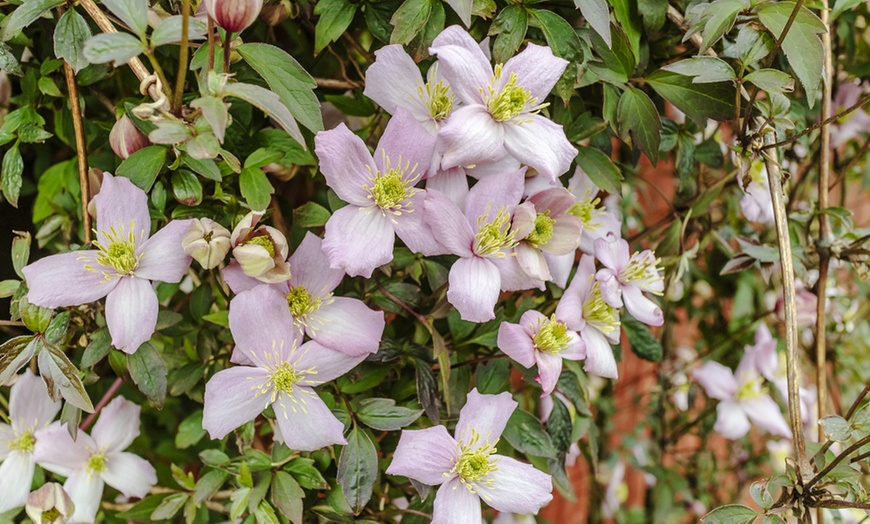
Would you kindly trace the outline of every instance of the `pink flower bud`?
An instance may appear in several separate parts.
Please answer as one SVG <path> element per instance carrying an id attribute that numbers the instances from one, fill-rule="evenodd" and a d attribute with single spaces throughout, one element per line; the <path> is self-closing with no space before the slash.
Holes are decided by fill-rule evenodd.
<path id="1" fill-rule="evenodd" d="M 231 233 L 219 223 L 207 218 L 203 218 L 198 220 L 194 220 L 182 240 L 182 246 L 186 254 L 198 261 L 206 269 L 211 269 L 218 266 L 225 258 L 231 247 Z"/>
<path id="2" fill-rule="evenodd" d="M 135 126 L 130 118 L 125 114 L 116 122 L 111 131 L 109 139 L 110 145 L 115 154 L 123 159 L 127 159 L 130 155 L 143 148 L 151 144 L 147 137 Z"/>
<path id="3" fill-rule="evenodd" d="M 258 16 L 263 6 L 263 0 L 205 0 L 205 4 L 210 17 L 214 20 L 216 24 L 225 30 L 235 33 L 241 32 L 252 24 Z"/>
<path id="4" fill-rule="evenodd" d="M 71 517 L 74 512 L 74 505 L 71 499 L 60 484 L 51 482 L 46 484 L 29 494 L 25 510 L 30 519 L 36 524 L 46 524 L 67 522 L 65 521 Z"/>
<path id="5" fill-rule="evenodd" d="M 231 241 L 233 248 L 233 256 L 240 265 L 245 274 L 266 283 L 276 283 L 290 280 L 290 269 L 287 259 L 289 252 L 288 242 L 283 234 L 276 229 L 268 226 L 255 226 L 264 213 L 260 212 L 251 212 L 236 226 L 232 234 Z"/>

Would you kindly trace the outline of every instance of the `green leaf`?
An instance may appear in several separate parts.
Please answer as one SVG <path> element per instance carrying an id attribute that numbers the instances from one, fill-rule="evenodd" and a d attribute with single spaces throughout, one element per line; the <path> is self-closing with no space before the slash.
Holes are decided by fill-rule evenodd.
<path id="1" fill-rule="evenodd" d="M 601 37 L 609 48 L 612 44 L 610 21 L 610 14 L 606 0 L 574 0 L 574 5 L 582 14 L 594 31 Z"/>
<path id="2" fill-rule="evenodd" d="M 728 81 L 736 81 L 736 75 L 733 69 L 727 62 L 715 57 L 704 56 L 702 57 L 694 57 L 672 63 L 661 69 L 679 74 L 691 77 L 694 84 L 710 83 Z"/>
<path id="3" fill-rule="evenodd" d="M 633 73 L 637 62 L 626 35 L 617 25 L 612 27 L 612 42 L 609 46 L 598 33 L 590 33 L 590 39 L 594 49 L 603 62 L 590 62 L 586 65 L 602 80 L 621 87 L 626 83 Z"/>
<path id="4" fill-rule="evenodd" d="M 356 13 L 358 4 L 349 2 L 348 0 L 321 0 L 316 3 L 314 14 L 320 16 L 315 27 L 315 37 L 314 46 L 315 54 L 319 54 L 326 46 L 335 41 L 345 32 L 352 21 Z"/>
<path id="5" fill-rule="evenodd" d="M 538 9 L 530 10 L 529 11 L 537 22 L 537 26 L 541 28 L 548 44 L 555 55 L 570 61 L 579 61 L 583 59 L 583 51 L 578 37 L 572 26 L 562 17 L 551 11 Z"/>
<path id="6" fill-rule="evenodd" d="M 277 94 L 267 89 L 251 84 L 235 83 L 225 85 L 223 94 L 237 97 L 247 102 L 261 110 L 272 118 L 300 144 L 304 144 L 304 139 L 293 116 Z"/>
<path id="7" fill-rule="evenodd" d="M 202 410 L 198 410 L 187 417 L 179 424 L 175 439 L 175 444 L 177 448 L 184 449 L 196 444 L 204 436 L 206 432 L 203 428 L 202 423 L 203 414 Z"/>
<path id="8" fill-rule="evenodd" d="M 667 71 L 660 70 L 647 78 L 649 85 L 661 96 L 673 104 L 700 125 L 705 125 L 707 118 L 722 121 L 734 118 L 735 112 L 736 87 L 730 83 L 694 84 L 691 78 Z"/>
<path id="9" fill-rule="evenodd" d="M 325 480 L 320 472 L 314 465 L 314 460 L 306 458 L 296 458 L 284 467 L 284 471 L 290 473 L 301 486 L 308 489 L 315 489 L 320 490 L 329 489 L 329 483 Z"/>
<path id="10" fill-rule="evenodd" d="M 128 519 L 138 521 L 145 521 L 149 520 L 153 512 L 170 494 L 158 494 L 160 495 L 148 496 L 134 505 L 133 507 L 123 512 L 117 513 L 117 517 L 124 519 Z"/>
<path id="11" fill-rule="evenodd" d="M 45 331 L 45 337 L 48 342 L 52 344 L 58 344 L 65 334 L 69 326 L 70 314 L 68 311 L 63 311 L 51 319 L 50 323 Z"/>
<path id="12" fill-rule="evenodd" d="M 205 474 L 197 481 L 194 493 L 194 502 L 199 504 L 206 500 L 210 499 L 223 485 L 229 476 L 229 473 L 223 470 L 214 469 L 209 471 Z"/>
<path id="13" fill-rule="evenodd" d="M 31 236 L 29 232 L 16 232 L 16 234 L 12 241 L 12 264 L 15 272 L 21 279 L 25 278 L 22 271 L 29 261 L 31 245 Z"/>
<path id="14" fill-rule="evenodd" d="M 151 190 L 155 180 L 162 170 L 165 162 L 167 150 L 161 146 L 153 145 L 142 148 L 131 155 L 125 160 L 123 160 L 116 170 L 116 176 L 121 176 L 129 179 L 133 184 L 147 192 Z"/>
<path id="15" fill-rule="evenodd" d="M 20 191 L 23 180 L 22 177 L 24 165 L 17 143 L 4 153 L 2 164 L 2 168 L 0 168 L 0 185 L 3 195 L 10 204 L 17 208 Z"/>
<path id="16" fill-rule="evenodd" d="M 834 20 L 840 15 L 845 12 L 854 8 L 863 3 L 863 0 L 836 0 L 834 3 L 833 9 L 830 16 L 830 21 Z"/>
<path id="17" fill-rule="evenodd" d="M 137 36 L 144 37 L 148 26 L 148 4 L 147 0 L 102 0 L 105 7 L 127 25 Z"/>
<path id="18" fill-rule="evenodd" d="M 567 453 L 572 443 L 571 438 L 573 427 L 569 410 L 559 398 L 553 397 L 553 409 L 547 421 L 547 431 L 551 437 L 556 448 L 561 452 Z"/>
<path id="19" fill-rule="evenodd" d="M 541 421 L 525 410 L 516 409 L 508 421 L 503 436 L 516 450 L 529 455 L 550 458 L 556 458 L 558 452 L 549 434 L 544 430 Z"/>
<path id="20" fill-rule="evenodd" d="M 162 500 L 162 501 L 154 510 L 150 516 L 150 520 L 161 521 L 172 519 L 181 509 L 187 501 L 189 497 L 189 495 L 185 493 L 176 493 L 170 495 Z"/>
<path id="21" fill-rule="evenodd" d="M 746 24 L 739 30 L 736 42 L 737 54 L 742 64 L 746 67 L 751 65 L 759 61 L 768 55 L 773 49 L 775 44 L 771 36 L 766 32 L 755 28 L 750 24 Z"/>
<path id="22" fill-rule="evenodd" d="M 156 351 L 150 343 L 146 342 L 141 345 L 138 350 L 127 358 L 127 366 L 131 377 L 141 392 L 159 408 L 162 408 L 165 399 L 167 386 L 167 368 L 162 356 Z"/>
<path id="23" fill-rule="evenodd" d="M 36 341 L 34 336 L 19 336 L 11 339 L 0 345 L 0 379 L 1 383 L 7 383 L 22 367 L 28 363 L 33 356 L 37 348 Z"/>
<path id="24" fill-rule="evenodd" d="M 345 498 L 357 515 L 361 512 L 371 498 L 373 486 L 377 480 L 378 472 L 378 460 L 376 448 L 364 430 L 354 427 L 347 437 L 347 444 L 342 450 L 338 462 L 337 479 L 340 484 Z"/>
<path id="25" fill-rule="evenodd" d="M 174 15 L 165 19 L 156 27 L 151 36 L 151 46 L 156 47 L 172 43 L 180 43 L 183 24 L 183 17 L 180 15 Z M 188 41 L 201 40 L 205 38 L 207 33 L 207 27 L 204 22 L 194 17 L 190 17 L 188 28 Z"/>
<path id="26" fill-rule="evenodd" d="M 59 348 L 52 344 L 41 342 L 42 350 L 38 352 L 38 362 L 40 373 L 46 385 L 51 399 L 57 401 L 62 396 L 66 401 L 87 412 L 93 412 L 94 408 L 81 380 L 79 371 Z"/>
<path id="27" fill-rule="evenodd" d="M 283 156 L 281 152 L 264 148 L 259 148 L 249 155 L 242 166 L 246 169 L 261 168 L 278 160 Z"/>
<path id="28" fill-rule="evenodd" d="M 820 419 L 819 423 L 827 437 L 832 440 L 839 442 L 843 442 L 849 439 L 852 433 L 852 428 L 848 421 L 842 417 L 837 415 L 829 415 Z"/>
<path id="29" fill-rule="evenodd" d="M 226 128 L 229 123 L 229 116 L 227 104 L 221 99 L 217 97 L 201 97 L 191 102 L 190 107 L 201 110 L 202 114 L 218 141 L 223 144 Z"/>
<path id="30" fill-rule="evenodd" d="M 642 359 L 657 363 L 663 359 L 663 349 L 661 344 L 652 334 L 644 324 L 630 317 L 627 316 L 622 319 L 622 325 L 628 337 L 630 346 L 633 352 Z"/>
<path id="31" fill-rule="evenodd" d="M 1 70 L 11 75 L 22 76 L 23 72 L 17 59 L 14 55 L 12 49 L 4 43 L 0 42 L 0 70 Z"/>
<path id="32" fill-rule="evenodd" d="M 608 0 L 613 10 L 613 14 L 618 24 L 625 32 L 634 56 L 640 56 L 640 39 L 642 27 L 637 11 L 637 0 Z"/>
<path id="33" fill-rule="evenodd" d="M 528 28 L 528 14 L 525 8 L 512 3 L 498 13 L 489 29 L 488 35 L 497 35 L 494 42 L 492 52 L 494 60 L 498 63 L 504 63 L 517 52 L 524 39 Z"/>
<path id="34" fill-rule="evenodd" d="M 294 478 L 284 471 L 277 471 L 274 474 L 271 486 L 271 500 L 273 505 L 286 517 L 294 524 L 301 524 L 303 516 L 303 504 L 304 492 Z"/>
<path id="35" fill-rule="evenodd" d="M 325 225 L 331 215 L 327 209 L 313 201 L 310 201 L 293 210 L 293 219 L 295 224 L 305 228 L 319 227 Z"/>
<path id="36" fill-rule="evenodd" d="M 271 199 L 271 195 L 274 190 L 265 173 L 259 168 L 244 168 L 241 173 L 239 179 L 241 193 L 252 210 L 260 211 L 265 210 L 268 206 Z"/>
<path id="37" fill-rule="evenodd" d="M 623 177 L 617 167 L 610 158 L 599 150 L 589 147 L 581 146 L 577 148 L 578 152 L 576 159 L 578 166 L 582 168 L 593 182 L 601 189 L 612 194 L 621 195 L 622 183 Z"/>
<path id="38" fill-rule="evenodd" d="M 107 328 L 104 327 L 90 334 L 90 342 L 86 348 L 82 357 L 80 364 L 83 368 L 91 367 L 103 359 L 111 351 L 111 337 Z"/>
<path id="39" fill-rule="evenodd" d="M 195 159 L 187 155 L 181 155 L 180 160 L 181 164 L 187 167 L 191 170 L 207 179 L 219 182 L 222 182 L 222 176 L 218 167 L 214 160 L 210 159 Z"/>
<path id="40" fill-rule="evenodd" d="M 176 171 L 172 174 L 171 181 L 174 196 L 178 202 L 184 205 L 193 207 L 198 205 L 202 202 L 203 194 L 203 190 L 201 182 L 192 172 L 182 169 Z"/>
<path id="41" fill-rule="evenodd" d="M 0 37 L 4 41 L 8 41 L 11 39 L 24 28 L 28 26 L 38 18 L 54 7 L 64 3 L 64 0 L 26 0 L 9 15 L 5 21 L 5 26 Z"/>
<path id="42" fill-rule="evenodd" d="M 0 281 L 0 298 L 7 298 L 13 296 L 18 289 L 21 284 L 21 282 L 17 280 L 10 279 Z"/>
<path id="43" fill-rule="evenodd" d="M 277 517 L 274 510 L 270 504 L 264 500 L 261 500 L 254 512 L 255 517 L 257 524 L 281 524 Z"/>
<path id="44" fill-rule="evenodd" d="M 631 136 L 634 146 L 644 152 L 654 166 L 657 162 L 661 137 L 661 119 L 652 101 L 643 91 L 629 86 L 620 98 L 617 110 L 620 134 L 624 142 Z"/>
<path id="45" fill-rule="evenodd" d="M 856 434 L 856 438 L 862 438 L 870 433 L 870 403 L 865 403 L 862 407 L 858 409 L 850 420 L 852 427 Z"/>
<path id="46" fill-rule="evenodd" d="M 144 44 L 138 39 L 131 35 L 126 33 L 100 33 L 87 40 L 83 49 L 84 56 L 90 63 L 99 64 L 110 62 L 117 67 L 123 65 L 131 59 L 146 51 Z"/>
<path id="47" fill-rule="evenodd" d="M 84 44 L 92 35 L 85 19 L 72 8 L 62 15 L 54 31 L 54 50 L 57 57 L 65 60 L 76 73 L 90 64 L 84 56 Z"/>
<path id="48" fill-rule="evenodd" d="M 478 365 L 475 374 L 475 383 L 479 392 L 485 394 L 496 394 L 509 390 L 510 374 L 510 360 L 505 358 L 484 362 Z"/>
<path id="49" fill-rule="evenodd" d="M 734 24 L 739 12 L 749 7 L 749 0 L 718 0 L 709 4 L 705 14 L 710 15 L 705 24 L 702 34 L 702 44 L 698 52 L 703 54 L 711 47 L 725 34 L 729 31 Z"/>
<path id="50" fill-rule="evenodd" d="M 807 103 L 811 109 L 814 105 L 818 92 L 823 68 L 824 52 L 823 47 L 819 34 L 826 32 L 826 27 L 817 16 L 805 7 L 801 7 L 782 43 L 782 48 L 785 53 L 789 63 L 806 91 Z M 796 6 L 795 2 L 783 1 L 772 3 L 764 3 L 758 10 L 759 21 L 778 39 Z"/>
<path id="51" fill-rule="evenodd" d="M 758 518 L 758 514 L 753 510 L 745 506 L 733 504 L 719 507 L 705 515 L 700 521 L 704 524 L 751 524 Z"/>
<path id="52" fill-rule="evenodd" d="M 421 31 L 428 21 L 432 8 L 432 4 L 430 0 L 405 0 L 399 8 L 393 15 L 390 22 L 394 27 L 391 36 L 390 43 L 406 45 L 412 41 Z"/>
<path id="53" fill-rule="evenodd" d="M 422 414 L 424 410 L 415 410 L 400 406 L 396 406 L 395 400 L 386 398 L 370 398 L 362 401 L 356 413 L 359 420 L 370 427 L 377 430 L 384 431 L 393 431 L 401 429 L 417 420 Z"/>
<path id="54" fill-rule="evenodd" d="M 752 83 L 761 89 L 770 93 L 781 94 L 793 91 L 794 87 L 794 80 L 787 74 L 781 71 L 773 69 L 762 69 L 751 73 L 744 78 L 744 81 Z"/>

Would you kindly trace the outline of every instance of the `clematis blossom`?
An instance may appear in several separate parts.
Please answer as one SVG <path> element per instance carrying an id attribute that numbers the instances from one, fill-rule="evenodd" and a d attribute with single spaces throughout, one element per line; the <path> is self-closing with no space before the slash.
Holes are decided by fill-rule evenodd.
<path id="1" fill-rule="evenodd" d="M 549 281 L 553 279 L 549 266 L 550 258 L 562 256 L 570 256 L 573 263 L 573 255 L 578 246 L 583 227 L 582 221 L 568 211 L 577 201 L 569 191 L 559 188 L 552 188 L 535 194 L 515 208 L 512 223 L 519 241 L 516 250 L 517 261 L 525 273 L 535 279 Z"/>
<path id="2" fill-rule="evenodd" d="M 555 387 L 562 370 L 562 359 L 581 360 L 586 356 L 585 344 L 577 333 L 568 329 L 566 322 L 560 318 L 562 312 L 557 307 L 557 312 L 549 318 L 533 309 L 522 314 L 519 324 L 504 322 L 499 327 L 497 343 L 499 348 L 511 358 L 525 367 L 530 368 L 537 364 L 538 368 L 538 380 L 542 387 L 542 397 L 550 395 Z"/>
<path id="3" fill-rule="evenodd" d="M 174 220 L 154 235 L 150 235 L 151 220 L 149 214 L 146 194 L 127 179 L 104 173 L 100 192 L 93 199 L 96 209 L 96 249 L 72 252 L 49 256 L 26 266 L 23 270 L 29 287 L 28 300 L 33 304 L 49 308 L 73 306 L 96 301 L 106 296 L 105 317 L 114 347 L 131 354 L 152 336 L 156 328 L 159 305 L 151 281 L 175 283 L 180 282 L 192 260 L 182 249 L 182 239 L 190 226 L 191 220 Z"/>
<path id="4" fill-rule="evenodd" d="M 330 268 L 328 261 L 321 248 L 322 243 L 320 238 L 309 232 L 288 261 L 291 277 L 289 281 L 268 285 L 269 289 L 284 301 L 281 311 L 282 322 L 295 327 L 323 346 L 355 357 L 374 353 L 378 350 L 385 325 L 384 312 L 371 310 L 359 299 L 333 296 L 333 292 L 344 276 L 344 271 Z M 238 264 L 230 264 L 221 273 L 233 292 L 237 294 L 262 284 L 257 280 L 246 276 Z M 256 316 L 261 305 L 250 304 L 258 309 L 250 314 Z"/>
<path id="5" fill-rule="evenodd" d="M 68 523 L 93 522 L 99 509 L 105 484 L 117 489 L 126 497 L 143 498 L 157 482 L 155 469 L 148 461 L 134 454 L 123 451 L 139 436 L 140 424 L 140 406 L 121 397 L 116 397 L 104 408 L 90 435 L 80 430 L 76 439 L 72 439 L 67 428 L 58 423 L 53 424 L 44 430 L 37 439 L 34 455 L 35 460 L 46 469 L 67 478 L 64 488 L 74 503 L 75 510 Z"/>
<path id="6" fill-rule="evenodd" d="M 271 404 L 285 442 L 290 448 L 301 451 L 313 451 L 329 445 L 346 443 L 343 434 L 344 426 L 331 412 L 312 387 L 343 375 L 362 361 L 365 356 L 351 357 L 311 341 L 301 345 L 303 335 L 286 320 L 286 301 L 266 285 L 261 285 L 236 296 L 230 303 L 229 326 L 238 350 L 251 365 L 242 365 L 218 371 L 206 384 L 204 402 L 203 425 L 213 439 L 220 439 L 238 427 L 254 419 Z"/>
<path id="7" fill-rule="evenodd" d="M 434 39 L 429 52 L 438 56 L 442 74 L 463 106 L 455 111 L 447 123 L 440 128 L 438 135 L 438 148 L 442 155 L 442 169 L 497 161 L 507 153 L 518 161 L 531 167 L 551 181 L 568 170 L 576 154 L 576 150 L 567 139 L 561 126 L 537 113 L 546 106 L 543 102 L 569 63 L 553 55 L 550 49 L 530 43 L 523 51 L 505 63 L 492 67 L 489 60 L 472 37 L 461 26 L 450 26 Z"/>
<path id="8" fill-rule="evenodd" d="M 27 369 L 19 375 L 9 394 L 9 417 L 11 425 L 0 423 L 0 487 L 0 514 L 24 506 L 27 502 L 35 467 L 34 449 L 43 429 L 53 421 L 61 407 L 61 403 L 53 401 L 49 398 L 44 381 Z"/>
<path id="9" fill-rule="evenodd" d="M 260 211 L 251 211 L 235 227 L 230 238 L 234 258 L 245 274 L 262 282 L 269 283 L 284 282 L 290 278 L 290 268 L 286 261 L 289 250 L 289 246 L 285 236 L 279 231 L 271 226 L 257 225 L 264 213 Z"/>
<path id="10" fill-rule="evenodd" d="M 435 139 L 406 110 L 399 108 L 387 126 L 373 158 L 361 139 L 355 135 L 343 124 L 332 130 L 319 132 L 315 138 L 315 150 L 328 185 L 349 205 L 338 210 L 328 219 L 322 247 L 331 268 L 343 270 L 347 275 L 370 277 L 374 269 L 392 260 L 395 235 L 399 236 L 409 249 L 427 255 L 441 254 L 442 250 L 422 220 L 422 206 L 426 191 L 414 187 L 429 168 L 434 151 Z"/>
<path id="11" fill-rule="evenodd" d="M 662 310 L 657 304 L 645 296 L 644 292 L 660 295 L 664 292 L 664 282 L 657 265 L 659 261 L 650 249 L 638 253 L 630 254 L 628 243 L 623 239 L 610 236 L 595 241 L 595 256 L 604 267 L 596 273 L 603 299 L 611 306 L 617 308 L 622 307 L 623 303 L 631 315 L 638 320 L 652 326 L 661 326 L 664 322 Z"/>
<path id="12" fill-rule="evenodd" d="M 530 465 L 495 453 L 497 443 L 509 418 L 518 405 L 507 392 L 496 395 L 481 395 L 475 387 L 468 395 L 466 404 L 461 411 L 453 438 L 442 425 L 420 430 L 404 430 L 390 465 L 386 470 L 387 474 L 405 476 L 427 485 L 440 485 L 434 502 L 433 524 L 481 524 L 481 499 L 498 511 L 522 514 L 535 514 L 552 500 L 552 478 Z"/>

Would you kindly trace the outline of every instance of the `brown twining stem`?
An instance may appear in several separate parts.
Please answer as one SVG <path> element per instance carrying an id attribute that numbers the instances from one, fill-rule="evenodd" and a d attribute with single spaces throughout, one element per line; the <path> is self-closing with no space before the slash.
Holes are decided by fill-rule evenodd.
<path id="1" fill-rule="evenodd" d="M 174 97 L 171 108 L 174 113 L 179 114 L 182 106 L 184 88 L 188 66 L 189 30 L 188 26 L 190 15 L 190 0 L 182 0 L 182 27 L 179 60 Z"/>
<path id="2" fill-rule="evenodd" d="M 88 212 L 88 205 L 90 193 L 87 157 L 87 146 L 85 140 L 83 125 L 83 119 L 74 70 L 65 60 L 63 65 L 69 97 L 69 101 L 73 123 L 80 185 L 81 205 L 85 242 L 89 244 L 92 240 L 92 233 L 91 218 Z M 62 15 L 65 7 L 59 5 L 57 14 Z"/>
<path id="3" fill-rule="evenodd" d="M 804 486 L 804 491 L 805 493 L 809 492 L 810 488 L 821 480 L 841 462 L 854 452 L 858 451 L 862 447 L 870 442 L 870 436 L 866 436 L 853 444 L 844 450 L 839 454 L 822 470 L 808 481 Z"/>
<path id="4" fill-rule="evenodd" d="M 89 414 L 85 420 L 80 424 L 79 428 L 85 431 L 98 415 L 102 408 L 104 408 L 117 392 L 123 382 L 122 378 L 118 377 L 99 401 L 95 407 L 93 412 Z"/>
<path id="5" fill-rule="evenodd" d="M 788 401 L 791 428 L 793 433 L 793 445 L 796 462 L 800 472 L 811 472 L 806 456 L 806 450 L 801 417 L 799 387 L 800 387 L 798 341 L 797 313 L 795 297 L 795 280 L 792 254 L 784 199 L 785 195 L 782 184 L 782 172 L 778 161 L 770 155 L 765 155 L 765 162 L 769 181 L 781 267 L 786 330 Z M 765 143 L 771 143 L 775 140 L 773 132 L 764 136 Z"/>
<path id="6" fill-rule="evenodd" d="M 214 22 L 210 16 L 208 16 L 207 23 L 207 35 L 208 53 L 207 70 L 210 72 L 214 70 L 215 48 L 215 26 Z"/>
<path id="7" fill-rule="evenodd" d="M 808 127 L 796 134 L 782 141 L 763 145 L 762 150 L 780 147 L 789 144 L 795 141 L 816 129 L 826 126 L 855 111 L 870 103 L 870 94 L 863 97 L 854 105 L 830 117 Z"/>

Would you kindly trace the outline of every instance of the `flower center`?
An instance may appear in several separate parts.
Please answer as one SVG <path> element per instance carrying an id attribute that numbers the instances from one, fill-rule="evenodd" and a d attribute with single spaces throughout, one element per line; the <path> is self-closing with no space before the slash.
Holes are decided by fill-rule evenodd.
<path id="1" fill-rule="evenodd" d="M 548 216 L 549 212 L 545 213 L 537 213 L 534 224 L 534 230 L 524 239 L 529 242 L 532 246 L 537 248 L 538 246 L 547 244 L 553 236 L 553 231 L 556 220 Z"/>
<path id="2" fill-rule="evenodd" d="M 741 383 L 735 396 L 737 400 L 747 400 L 756 398 L 766 393 L 765 389 L 762 385 L 762 377 L 754 373 L 750 373 L 752 374 Z"/>
<path id="3" fill-rule="evenodd" d="M 583 224 L 584 228 L 591 230 L 595 230 L 601 224 L 592 222 L 596 213 L 596 209 L 600 202 L 600 198 L 592 196 L 582 200 L 578 200 L 572 207 L 567 210 L 567 213 L 579 218 Z"/>
<path id="4" fill-rule="evenodd" d="M 58 520 L 61 515 L 60 511 L 56 508 L 50 508 L 52 509 L 42 512 L 42 522 L 47 522 L 52 523 Z"/>
<path id="5" fill-rule="evenodd" d="M 473 252 L 477 255 L 483 257 L 496 257 L 501 258 L 505 256 L 504 250 L 508 250 L 516 246 L 518 242 L 515 238 L 516 232 L 512 231 L 510 225 L 511 215 L 504 208 L 500 208 L 494 219 L 490 222 L 486 222 L 489 212 L 488 206 L 486 212 L 481 216 L 477 220 L 479 227 L 473 243 Z"/>
<path id="6" fill-rule="evenodd" d="M 34 449 L 36 440 L 31 431 L 27 431 L 9 444 L 9 449 L 13 451 L 21 451 L 27 453 L 31 453 Z"/>
<path id="7" fill-rule="evenodd" d="M 530 92 L 521 86 L 517 85 L 518 77 L 516 73 L 511 73 L 507 81 L 497 93 L 492 86 L 500 79 L 502 72 L 502 64 L 497 64 L 494 69 L 494 74 L 487 88 L 489 92 L 485 100 L 488 112 L 494 120 L 501 122 L 513 119 L 526 110 L 531 105 L 530 111 L 537 111 L 546 106 L 547 104 L 536 106 L 537 98 L 533 97 Z"/>
<path id="8" fill-rule="evenodd" d="M 602 298 L 599 283 L 596 281 L 593 285 L 591 294 L 582 307 L 583 317 L 587 322 L 595 327 L 605 334 L 609 333 L 619 328 L 620 324 L 617 315 L 616 309 L 606 303 Z"/>
<path id="9" fill-rule="evenodd" d="M 488 477 L 497 470 L 498 459 L 493 459 L 491 455 L 495 453 L 498 440 L 490 444 L 487 439 L 480 446 L 481 434 L 472 428 L 471 438 L 467 443 L 459 442 L 459 457 L 450 472 L 444 474 L 445 478 L 455 473 L 459 478 L 461 483 L 473 493 L 478 494 L 482 486 L 487 486 L 493 482 Z M 480 495 L 487 501 L 488 496 Z"/>
<path id="10" fill-rule="evenodd" d="M 98 474 L 102 473 L 105 467 L 105 463 L 106 457 L 104 453 L 95 453 L 90 457 L 86 466 L 86 470 L 93 474 Z"/>
<path id="11" fill-rule="evenodd" d="M 98 249 L 96 260 L 101 266 L 113 268 L 117 274 L 123 276 L 133 274 L 143 255 L 136 255 L 136 244 L 137 240 L 134 234 L 134 223 L 131 219 L 129 232 L 124 236 L 124 229 L 117 230 L 114 226 L 107 231 L 102 231 L 108 242 L 108 246 L 94 240 L 94 244 Z M 98 270 L 86 264 L 85 269 L 93 272 Z M 104 273 L 108 281 L 112 277 L 108 274 Z"/>
<path id="12" fill-rule="evenodd" d="M 663 291 L 652 289 L 652 285 L 664 280 L 657 265 L 661 259 L 656 259 L 650 250 L 646 250 L 640 253 L 636 253 L 631 256 L 627 265 L 619 275 L 619 280 L 623 283 L 633 282 L 638 284 L 645 290 L 657 295 L 661 295 Z"/>
<path id="13" fill-rule="evenodd" d="M 446 85 L 441 79 L 436 83 L 430 80 L 423 86 L 418 87 L 418 92 L 420 97 L 427 106 L 431 117 L 437 122 L 441 121 L 447 118 L 452 112 L 454 101 L 454 96 L 449 85 Z"/>
<path id="14" fill-rule="evenodd" d="M 390 159 L 384 154 L 385 174 L 378 172 L 370 179 L 371 187 L 364 185 L 364 189 L 369 191 L 369 197 L 379 209 L 399 215 L 403 212 L 412 212 L 410 198 L 420 191 L 422 191 L 413 187 L 421 175 L 416 173 L 417 165 L 411 166 L 409 161 L 403 165 L 400 157 L 396 166 L 392 166 Z M 410 171 L 410 176 L 405 175 Z"/>
<path id="15" fill-rule="evenodd" d="M 568 335 L 567 324 L 555 320 L 555 314 L 549 319 L 539 320 L 538 329 L 537 333 L 533 337 L 533 341 L 536 348 L 540 351 L 553 354 L 557 354 L 564 350 L 572 338 Z"/>
<path id="16" fill-rule="evenodd" d="M 294 385 L 298 383 L 301 377 L 297 373 L 295 367 L 291 364 L 287 362 L 282 362 L 272 373 L 271 379 L 276 391 L 290 394 L 293 390 Z"/>
<path id="17" fill-rule="evenodd" d="M 274 257 L 276 252 L 275 246 L 271 239 L 268 235 L 260 235 L 252 238 L 245 242 L 245 244 L 251 244 L 260 246 L 264 248 L 268 252 L 270 257 Z"/>
<path id="18" fill-rule="evenodd" d="M 312 297 L 304 286 L 291 287 L 286 297 L 291 313 L 294 318 L 302 317 L 309 313 L 316 311 L 321 307 L 323 301 L 318 297 Z"/>

